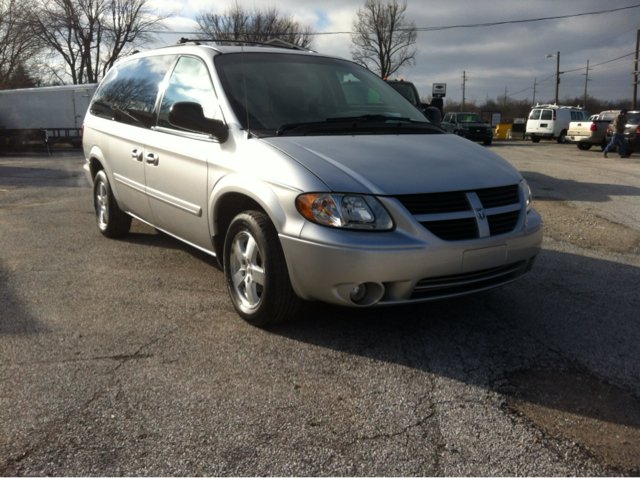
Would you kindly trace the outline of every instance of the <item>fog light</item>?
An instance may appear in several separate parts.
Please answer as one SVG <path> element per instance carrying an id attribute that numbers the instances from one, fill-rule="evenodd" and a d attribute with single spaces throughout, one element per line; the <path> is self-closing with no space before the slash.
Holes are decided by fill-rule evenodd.
<path id="1" fill-rule="evenodd" d="M 352 300 L 355 304 L 356 303 L 360 301 L 365 297 L 367 290 L 366 285 L 364 284 L 359 284 L 354 287 L 351 291 L 350 296 L 351 302 Z"/>

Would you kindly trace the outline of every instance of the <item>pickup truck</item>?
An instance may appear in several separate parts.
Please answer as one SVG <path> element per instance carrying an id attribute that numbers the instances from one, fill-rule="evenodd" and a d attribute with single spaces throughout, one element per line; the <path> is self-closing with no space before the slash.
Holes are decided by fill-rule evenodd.
<path id="1" fill-rule="evenodd" d="M 588 150 L 595 145 L 599 145 L 603 151 L 609 142 L 606 135 L 607 127 L 620 112 L 613 110 L 604 111 L 597 115 L 591 116 L 589 120 L 573 121 L 569 124 L 566 140 L 570 142 L 575 142 L 579 150 Z"/>

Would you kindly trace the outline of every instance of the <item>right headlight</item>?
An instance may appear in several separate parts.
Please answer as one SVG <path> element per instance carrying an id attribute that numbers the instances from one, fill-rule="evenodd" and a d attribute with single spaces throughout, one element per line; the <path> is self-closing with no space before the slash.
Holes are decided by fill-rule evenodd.
<path id="1" fill-rule="evenodd" d="M 526 180 L 522 179 L 520 183 L 520 185 L 523 191 L 525 200 L 526 208 L 527 213 L 531 210 L 532 206 L 532 202 L 533 200 L 531 190 Z"/>
<path id="2" fill-rule="evenodd" d="M 324 226 L 349 229 L 384 231 L 393 229 L 393 221 L 385 209 L 375 197 L 366 195 L 337 194 L 333 193 L 309 193 L 297 196 L 296 203 L 298 211 L 307 219 L 313 222 Z"/>

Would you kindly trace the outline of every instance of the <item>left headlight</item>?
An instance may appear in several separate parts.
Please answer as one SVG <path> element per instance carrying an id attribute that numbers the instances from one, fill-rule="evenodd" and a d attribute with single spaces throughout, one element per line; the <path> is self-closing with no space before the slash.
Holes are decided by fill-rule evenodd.
<path id="1" fill-rule="evenodd" d="M 393 229 L 393 220 L 377 199 L 372 196 L 328 193 L 309 193 L 297 196 L 296 203 L 298 211 L 307 219 L 313 222 L 324 226 L 350 229 L 384 231 Z"/>
<path id="2" fill-rule="evenodd" d="M 521 179 L 520 185 L 522 189 L 524 194 L 526 207 L 526 211 L 528 212 L 530 211 L 532 207 L 532 203 L 533 199 L 530 187 L 525 179 Z"/>

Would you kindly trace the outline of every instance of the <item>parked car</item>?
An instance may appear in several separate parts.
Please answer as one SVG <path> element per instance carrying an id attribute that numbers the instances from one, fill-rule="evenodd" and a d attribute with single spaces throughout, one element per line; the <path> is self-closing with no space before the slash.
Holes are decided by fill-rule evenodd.
<path id="1" fill-rule="evenodd" d="M 588 120 L 591 115 L 586 111 L 578 107 L 562 106 L 546 104 L 541 105 L 539 104 L 531 109 L 526 126 L 526 133 L 535 144 L 542 139 L 556 140 L 559 144 L 565 142 L 570 121 Z"/>
<path id="2" fill-rule="evenodd" d="M 608 126 L 619 113 L 619 110 L 609 110 L 602 112 L 598 115 L 591 116 L 588 120 L 582 120 L 570 122 L 566 140 L 570 142 L 575 142 L 579 150 L 588 150 L 595 145 L 599 145 L 603 151 L 609 143 L 606 132 Z"/>
<path id="3" fill-rule="evenodd" d="M 490 124 L 486 123 L 479 114 L 470 112 L 450 112 L 445 115 L 440 125 L 448 132 L 458 135 L 473 141 L 481 141 L 486 145 L 490 145 L 493 137 L 493 129 Z"/>
<path id="4" fill-rule="evenodd" d="M 628 111 L 626 115 L 627 122 L 624 134 L 627 143 L 626 154 L 630 156 L 632 154 L 636 151 L 640 150 L 640 111 Z M 610 125 L 607 128 L 607 144 L 611 141 L 612 133 Z M 616 147 L 616 152 L 621 153 L 620 146 L 619 143 Z"/>
<path id="5" fill-rule="evenodd" d="M 127 234 L 134 217 L 216 257 L 223 269 L 231 299 L 237 312 L 252 325 L 267 326 L 293 317 L 302 300 L 314 300 L 352 307 L 413 303 L 482 291 L 515 281 L 530 271 L 542 244 L 542 218 L 532 207 L 531 191 L 519 172 L 498 155 L 444 131 L 429 121 L 381 78 L 351 61 L 311 52 L 254 46 L 241 47 L 211 46 L 187 43 L 132 55 L 118 62 L 101 82 L 85 119 L 83 140 L 87 178 L 92 182 L 96 220 L 100 232 L 111 239 Z"/>

